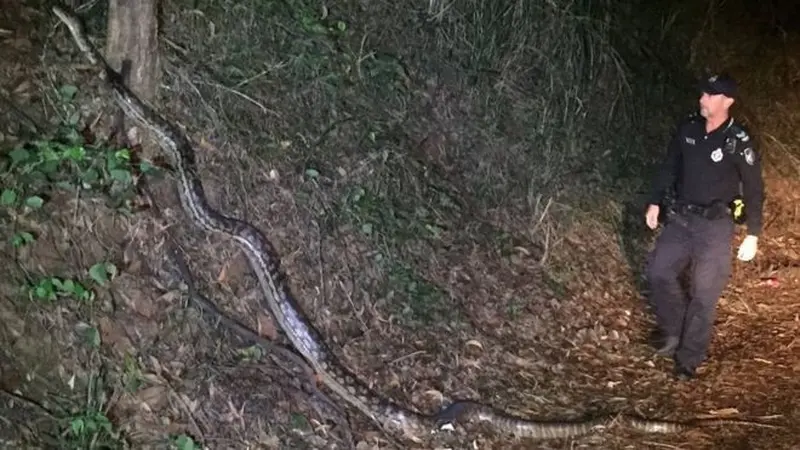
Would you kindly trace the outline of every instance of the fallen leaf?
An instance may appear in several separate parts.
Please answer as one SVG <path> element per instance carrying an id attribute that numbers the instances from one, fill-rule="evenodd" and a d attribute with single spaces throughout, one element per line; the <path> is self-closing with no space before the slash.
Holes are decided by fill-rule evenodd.
<path id="1" fill-rule="evenodd" d="M 162 303 L 160 302 L 171 304 L 175 303 L 175 301 L 181 299 L 182 295 L 181 291 L 177 290 L 171 290 L 166 292 L 160 296 L 156 299 L 156 303 Z"/>
<path id="2" fill-rule="evenodd" d="M 139 128 L 135 126 L 133 126 L 128 129 L 126 133 L 127 141 L 130 145 L 136 145 L 140 142 L 139 137 L 140 131 L 139 133 Z"/>
<path id="3" fill-rule="evenodd" d="M 474 340 L 470 340 L 465 343 L 465 346 L 469 348 L 471 347 L 479 350 L 483 350 L 483 345 L 477 340 L 472 339 Z"/>
<path id="4" fill-rule="evenodd" d="M 98 323 L 103 343 L 107 344 L 111 349 L 121 355 L 133 354 L 137 351 L 128 337 L 123 327 L 113 320 L 105 316 L 99 319 Z"/>
<path id="5" fill-rule="evenodd" d="M 163 408 L 167 402 L 168 394 L 167 387 L 160 385 L 156 385 L 139 390 L 136 396 L 140 403 L 141 401 L 141 406 L 146 408 L 148 412 L 151 412 Z"/>
<path id="6" fill-rule="evenodd" d="M 434 399 L 439 403 L 443 403 L 444 401 L 444 396 L 442 392 L 434 389 L 424 391 L 424 395 L 427 397 Z"/>
<path id="7" fill-rule="evenodd" d="M 120 293 L 127 306 L 133 311 L 145 318 L 150 319 L 156 315 L 157 309 L 153 301 L 151 298 L 138 291 L 129 291 L 132 295 Z"/>
<path id="8" fill-rule="evenodd" d="M 270 340 L 275 340 L 278 336 L 277 330 L 275 326 L 274 322 L 271 317 L 267 315 L 262 313 L 257 313 L 257 331 L 259 335 L 264 337 Z"/>
<path id="9" fill-rule="evenodd" d="M 738 409 L 734 408 L 722 408 L 724 409 L 712 410 L 708 413 L 717 416 L 725 416 L 736 415 L 740 413 Z"/>
<path id="10" fill-rule="evenodd" d="M 217 277 L 217 282 L 222 284 L 226 281 L 227 277 L 228 265 L 224 264 Z"/>
<path id="11" fill-rule="evenodd" d="M 463 358 L 460 362 L 460 367 L 471 368 L 480 369 L 481 365 L 479 361 L 465 358 Z"/>
<path id="12" fill-rule="evenodd" d="M 512 249 L 526 256 L 530 256 L 531 254 L 530 250 L 524 247 L 520 246 L 516 246 Z"/>
<path id="13" fill-rule="evenodd" d="M 12 91 L 13 94 L 20 95 L 27 94 L 31 88 L 31 82 L 28 80 L 23 80 L 13 88 Z"/>

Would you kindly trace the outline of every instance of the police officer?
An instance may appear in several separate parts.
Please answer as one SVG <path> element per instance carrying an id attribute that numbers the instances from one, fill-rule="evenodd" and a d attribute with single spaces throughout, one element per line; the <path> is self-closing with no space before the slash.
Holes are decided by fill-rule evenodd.
<path id="1" fill-rule="evenodd" d="M 755 144 L 745 127 L 735 121 L 729 110 L 736 98 L 737 84 L 730 76 L 723 74 L 703 80 L 700 84 L 699 112 L 680 123 L 668 147 L 667 156 L 655 181 L 645 217 L 647 226 L 652 230 L 658 226 L 660 216 L 667 217 L 665 226 L 657 239 L 647 271 L 651 294 L 649 298 L 663 342 L 656 354 L 674 357 L 676 378 L 686 380 L 695 377 L 696 369 L 706 357 L 716 313 L 716 304 L 729 278 L 732 266 L 730 255 L 735 224 L 729 203 L 740 194 L 745 206 L 747 234 L 738 251 L 738 258 L 746 262 L 754 258 L 762 223 L 763 183 L 760 160 Z M 685 269 L 689 269 L 690 283 L 689 293 L 683 294 L 679 277 Z M 671 205 L 664 201 L 670 192 L 675 194 Z"/>

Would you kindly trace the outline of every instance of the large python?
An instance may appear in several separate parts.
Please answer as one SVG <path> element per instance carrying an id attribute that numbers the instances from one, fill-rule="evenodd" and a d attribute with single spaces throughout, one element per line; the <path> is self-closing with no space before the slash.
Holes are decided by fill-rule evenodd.
<path id="1" fill-rule="evenodd" d="M 547 439 L 579 436 L 610 425 L 619 420 L 637 430 L 656 433 L 678 432 L 691 426 L 742 423 L 772 427 L 765 424 L 718 419 L 687 423 L 647 420 L 626 416 L 604 417 L 576 422 L 542 422 L 511 416 L 487 405 L 472 401 L 456 401 L 435 414 L 427 415 L 380 396 L 337 361 L 327 347 L 318 330 L 305 318 L 282 279 L 279 269 L 279 261 L 271 244 L 259 229 L 248 223 L 222 214 L 208 204 L 198 173 L 193 146 L 187 136 L 176 126 L 166 120 L 128 89 L 117 72 L 113 70 L 87 38 L 78 18 L 56 5 L 52 11 L 66 25 L 78 47 L 91 63 L 103 70 L 115 101 L 127 116 L 146 128 L 171 159 L 179 179 L 178 191 L 182 206 L 196 225 L 207 231 L 228 235 L 243 250 L 264 294 L 262 306 L 268 310 L 296 349 L 316 372 L 319 381 L 351 405 L 387 431 L 399 433 L 417 442 L 423 436 L 457 422 L 487 422 L 496 429 L 521 437 Z"/>

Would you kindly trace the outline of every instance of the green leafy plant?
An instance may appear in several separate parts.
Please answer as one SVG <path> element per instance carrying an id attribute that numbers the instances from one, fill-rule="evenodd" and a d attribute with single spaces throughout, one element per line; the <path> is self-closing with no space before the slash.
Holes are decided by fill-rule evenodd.
<path id="1" fill-rule="evenodd" d="M 147 161 L 138 161 L 129 149 L 121 149 L 93 143 L 94 138 L 83 134 L 77 128 L 80 117 L 76 108 L 70 104 L 77 94 L 76 86 L 66 85 L 59 90 L 59 100 L 66 113 L 54 136 L 22 143 L 0 158 L 0 205 L 8 211 L 11 217 L 21 217 L 42 209 L 59 191 L 76 195 L 102 196 L 108 205 L 124 213 L 129 212 L 136 194 L 137 177 L 155 174 L 158 170 Z M 35 242 L 36 236 L 32 231 L 23 229 L 13 233 L 10 238 L 12 247 L 20 248 Z"/>
<path id="2" fill-rule="evenodd" d="M 83 395 L 83 400 L 69 406 L 62 405 L 56 400 L 53 407 L 53 416 L 56 420 L 54 429 L 48 432 L 48 438 L 51 442 L 48 448 L 56 448 L 68 450 L 82 450 L 101 449 L 106 450 L 130 448 L 123 434 L 115 425 L 107 414 L 108 409 L 106 375 L 102 369 L 90 373 L 88 377 Z M 81 386 L 74 389 L 82 389 Z M 82 378 L 79 385 L 83 383 Z"/>
<path id="3" fill-rule="evenodd" d="M 51 302 L 63 297 L 73 298 L 80 301 L 92 301 L 94 298 L 94 293 L 78 281 L 71 279 L 65 279 L 52 276 L 42 278 L 30 286 L 30 297 L 37 300 Z"/>
<path id="4" fill-rule="evenodd" d="M 194 441 L 192 438 L 186 435 L 180 435 L 172 438 L 172 444 L 171 448 L 178 450 L 194 450 L 200 448 Z"/>
<path id="5" fill-rule="evenodd" d="M 66 113 L 54 136 L 23 143 L 12 150 L 0 160 L 0 205 L 9 208 L 36 210 L 42 208 L 55 190 L 77 193 L 103 194 L 115 208 L 126 210 L 135 194 L 136 176 L 153 174 L 157 169 L 148 162 L 136 160 L 129 149 L 114 148 L 94 142 L 93 136 L 85 136 L 78 128 L 79 114 L 76 108 L 69 104 L 77 95 L 76 86 L 66 85 L 59 90 L 59 98 Z M 21 245 L 31 241 L 26 235 L 14 240 Z"/>
<path id="6" fill-rule="evenodd" d="M 94 300 L 95 294 L 90 284 L 73 278 L 64 278 L 53 276 L 45 276 L 36 281 L 30 286 L 29 295 L 32 300 L 36 300 L 50 302 L 56 301 L 60 298 L 71 298 L 79 301 L 90 302 Z M 94 283 L 101 286 L 105 286 L 117 274 L 117 270 L 116 266 L 110 263 L 104 262 L 93 265 L 89 270 L 89 276 Z"/>
<path id="7" fill-rule="evenodd" d="M 130 151 L 126 149 L 111 149 L 78 144 L 67 144 L 56 141 L 35 141 L 19 147 L 10 152 L 2 170 L 2 182 L 4 187 L 0 196 L 0 204 L 7 207 L 26 207 L 33 210 L 42 208 L 54 188 L 70 192 L 85 191 L 106 194 L 117 207 L 125 205 L 134 195 L 135 180 L 134 175 L 136 169 L 143 174 L 153 173 L 154 167 L 145 162 L 132 164 Z"/>

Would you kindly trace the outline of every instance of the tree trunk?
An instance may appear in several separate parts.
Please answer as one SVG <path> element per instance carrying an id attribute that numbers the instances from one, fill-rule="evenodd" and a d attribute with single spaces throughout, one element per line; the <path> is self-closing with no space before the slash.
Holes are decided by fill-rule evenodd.
<path id="1" fill-rule="evenodd" d="M 123 74 L 127 85 L 140 99 L 155 105 L 160 75 L 160 61 L 158 49 L 158 0 L 109 0 L 106 57 L 109 64 L 113 69 Z M 147 146 L 143 145 L 144 157 L 153 156 Z M 145 130 L 140 130 L 139 140 L 142 145 L 146 135 Z"/>

